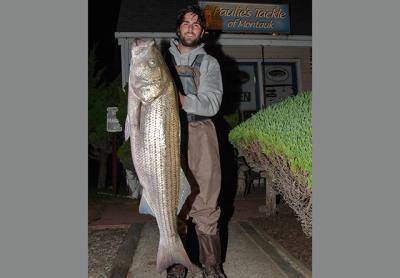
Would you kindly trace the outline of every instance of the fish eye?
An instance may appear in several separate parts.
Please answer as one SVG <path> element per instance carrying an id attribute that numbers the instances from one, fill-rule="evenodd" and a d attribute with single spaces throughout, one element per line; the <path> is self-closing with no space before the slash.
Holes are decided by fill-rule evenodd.
<path id="1" fill-rule="evenodd" d="M 151 68 L 152 66 L 152 68 L 156 66 L 156 62 L 155 59 L 149 59 L 148 63 Z"/>

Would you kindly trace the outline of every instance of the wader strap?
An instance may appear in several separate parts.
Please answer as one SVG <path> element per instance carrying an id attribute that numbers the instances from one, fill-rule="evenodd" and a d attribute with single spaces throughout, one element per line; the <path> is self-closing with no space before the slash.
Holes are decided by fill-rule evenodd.
<path id="1" fill-rule="evenodd" d="M 204 54 L 200 54 L 198 55 L 197 55 L 191 66 L 198 69 L 200 72 L 200 68 L 203 58 L 204 58 Z"/>

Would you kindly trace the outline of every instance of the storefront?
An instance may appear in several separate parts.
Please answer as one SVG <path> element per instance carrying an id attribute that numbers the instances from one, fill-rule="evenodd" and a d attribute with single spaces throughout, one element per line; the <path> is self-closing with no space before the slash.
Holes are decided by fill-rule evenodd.
<path id="1" fill-rule="evenodd" d="M 175 23 L 177 11 L 181 8 L 191 3 L 198 3 L 205 11 L 208 35 L 206 41 L 207 51 L 219 60 L 223 77 L 225 110 L 229 113 L 233 109 L 238 108 L 242 115 L 259 110 L 301 91 L 311 90 L 312 83 L 311 74 L 312 47 L 311 24 L 311 1 L 301 1 L 297 0 L 279 1 L 169 1 L 158 2 L 153 0 L 141 1 L 122 0 L 121 9 L 115 36 L 121 48 L 121 69 L 123 85 L 128 81 L 130 54 L 130 47 L 134 38 L 154 38 L 159 45 L 168 45 L 171 38 L 175 37 Z"/>

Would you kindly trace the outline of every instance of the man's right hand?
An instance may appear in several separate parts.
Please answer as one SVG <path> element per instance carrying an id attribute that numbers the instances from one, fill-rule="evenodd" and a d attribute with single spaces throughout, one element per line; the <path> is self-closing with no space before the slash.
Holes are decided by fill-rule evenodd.
<path id="1" fill-rule="evenodd" d="M 183 105 L 185 101 L 185 96 L 183 95 L 179 92 L 179 101 L 181 106 L 183 106 Z"/>

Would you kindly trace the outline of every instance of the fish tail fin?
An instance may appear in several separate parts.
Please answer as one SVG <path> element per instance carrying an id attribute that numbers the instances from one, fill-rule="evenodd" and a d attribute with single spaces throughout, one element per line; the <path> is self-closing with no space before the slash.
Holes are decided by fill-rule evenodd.
<path id="1" fill-rule="evenodd" d="M 180 236 L 175 236 L 173 244 L 166 245 L 160 237 L 160 241 L 158 249 L 157 260 L 157 271 L 160 273 L 167 269 L 170 266 L 177 264 L 181 264 L 188 268 L 191 273 L 193 271 L 193 267 L 191 262 L 189 258 L 179 237 Z"/>

